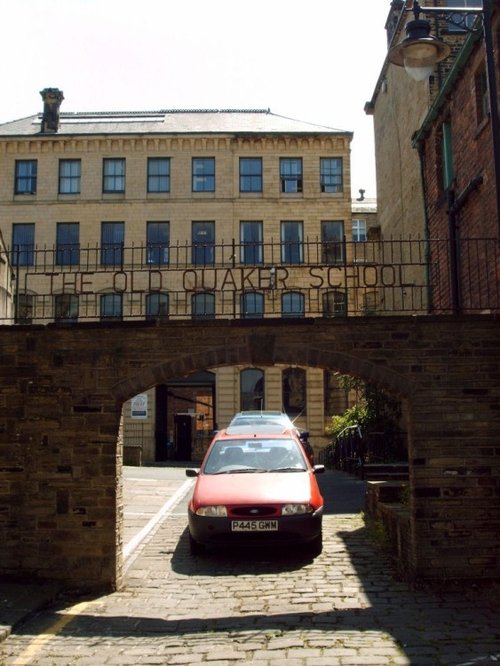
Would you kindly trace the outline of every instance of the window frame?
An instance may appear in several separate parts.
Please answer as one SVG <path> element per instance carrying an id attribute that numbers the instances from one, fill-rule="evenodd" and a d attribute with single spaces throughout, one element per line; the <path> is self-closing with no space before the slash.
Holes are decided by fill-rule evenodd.
<path id="1" fill-rule="evenodd" d="M 263 193 L 263 162 L 262 157 L 239 157 L 239 189 L 240 193 Z M 244 165 L 246 164 L 250 167 L 248 173 L 244 173 Z M 258 166 L 254 171 L 251 166 Z"/>
<path id="2" fill-rule="evenodd" d="M 145 303 L 146 315 L 146 320 L 167 320 L 169 317 L 169 294 L 166 292 L 159 292 L 151 292 L 146 295 Z"/>
<path id="3" fill-rule="evenodd" d="M 240 411 L 253 410 L 265 410 L 265 372 L 259 368 L 250 367 L 241 370 L 239 376 L 239 395 Z M 261 383 L 260 390 L 258 387 L 259 381 Z M 251 382 L 247 380 L 247 377 L 250 378 Z"/>
<path id="4" fill-rule="evenodd" d="M 99 303 L 100 307 L 100 321 L 123 321 L 123 293 L 109 292 L 100 295 L 100 299 Z M 104 311 L 108 309 L 108 301 L 111 306 L 109 309 L 112 313 L 108 314 Z"/>
<path id="5" fill-rule="evenodd" d="M 59 166 L 58 193 L 61 195 L 73 195 L 81 193 L 81 159 L 59 159 Z M 64 168 L 69 166 L 69 174 L 63 174 Z M 64 184 L 69 185 L 68 189 L 65 189 Z M 76 173 L 72 173 L 74 169 Z"/>
<path id="6" fill-rule="evenodd" d="M 192 221 L 191 233 L 192 245 L 192 251 L 191 262 L 193 266 L 206 266 L 215 264 L 215 221 L 202 221 Z M 205 233 L 210 237 L 208 241 L 202 241 L 197 238 Z"/>
<path id="7" fill-rule="evenodd" d="M 215 157 L 192 157 L 192 193 L 207 192 L 215 192 L 216 186 L 216 172 Z"/>
<path id="8" fill-rule="evenodd" d="M 56 228 L 56 249 L 55 264 L 59 266 L 78 266 L 80 262 L 79 222 L 58 222 Z M 69 232 L 66 239 L 65 232 Z"/>
<path id="9" fill-rule="evenodd" d="M 170 193 L 170 187 L 171 169 L 170 171 L 171 161 L 169 157 L 148 157 L 147 166 L 147 192 L 152 194 L 163 193 Z M 152 173 L 152 169 L 153 165 L 159 167 L 159 173 Z M 161 174 L 161 166 L 166 165 L 166 172 Z M 155 187 L 152 185 L 154 184 L 158 185 Z"/>
<path id="10" fill-rule="evenodd" d="M 343 263 L 345 259 L 345 229 L 343 220 L 321 220 L 321 261 L 323 264 L 332 265 Z M 338 229 L 338 233 L 331 233 L 333 229 Z"/>
<path id="11" fill-rule="evenodd" d="M 105 194 L 121 194 L 125 193 L 126 183 L 126 158 L 103 158 L 103 173 L 102 192 Z"/>
<path id="12" fill-rule="evenodd" d="M 298 194 L 303 193 L 303 161 L 302 157 L 281 157 L 279 162 L 280 184 L 280 190 L 282 194 Z"/>
<path id="13" fill-rule="evenodd" d="M 101 255 L 100 259 L 101 266 L 123 266 L 124 248 L 125 222 L 120 221 L 105 221 L 101 223 Z M 111 231 L 111 239 L 107 239 L 108 234 L 104 234 L 106 230 Z"/>
<path id="14" fill-rule="evenodd" d="M 343 157 L 320 157 L 320 190 L 322 193 L 333 194 L 339 194 L 343 192 Z M 332 165 L 334 162 L 338 163 L 337 166 Z"/>
<path id="15" fill-rule="evenodd" d="M 15 160 L 15 174 L 14 191 L 15 195 L 36 194 L 37 190 L 38 163 L 37 159 L 26 160 L 22 159 Z M 25 167 L 26 169 L 26 173 L 21 173 Z"/>
<path id="16" fill-rule="evenodd" d="M 264 261 L 263 228 L 263 222 L 259 220 L 240 220 L 240 263 L 247 265 L 262 265 Z M 245 237 L 250 235 L 250 239 Z"/>
<path id="17" fill-rule="evenodd" d="M 296 290 L 285 291 L 281 296 L 281 318 L 301 318 L 305 317 L 305 296 L 303 292 Z M 294 307 L 296 301 L 300 305 L 299 309 Z M 290 301 L 290 307 L 286 306 L 286 301 Z"/>
<path id="18" fill-rule="evenodd" d="M 362 243 L 367 241 L 367 223 L 365 219 L 359 218 L 352 219 L 351 228 L 352 239 L 354 243 Z"/>
<path id="19" fill-rule="evenodd" d="M 13 223 L 12 228 L 12 239 L 11 262 L 12 266 L 18 267 L 23 266 L 35 266 L 35 223 Z M 17 239 L 18 234 L 23 235 L 23 231 L 27 237 Z"/>
<path id="20" fill-rule="evenodd" d="M 191 315 L 193 320 L 210 319 L 215 319 L 215 294 L 206 291 L 204 292 L 194 293 L 191 297 Z M 201 308 L 197 307 L 199 303 L 203 306 Z"/>
<path id="21" fill-rule="evenodd" d="M 257 291 L 245 291 L 240 294 L 240 317 L 243 319 L 259 319 L 264 317 L 265 305 L 264 293 Z"/>
<path id="22" fill-rule="evenodd" d="M 164 266 L 169 265 L 170 222 L 166 221 L 146 221 L 146 254 L 145 263 L 149 265 Z M 161 233 L 162 229 L 164 233 Z"/>
<path id="23" fill-rule="evenodd" d="M 280 224 L 281 264 L 299 265 L 304 263 L 304 225 L 303 221 L 283 220 Z M 286 239 L 286 230 L 294 228 L 290 225 L 296 225 L 296 229 L 299 231 L 297 239 L 292 240 Z"/>
<path id="24" fill-rule="evenodd" d="M 347 298 L 346 291 L 341 289 L 329 289 L 322 293 L 322 316 L 325 318 L 342 317 L 347 315 Z"/>
<path id="25" fill-rule="evenodd" d="M 79 296 L 76 294 L 68 293 L 54 294 L 54 321 L 65 323 L 74 323 L 78 321 L 79 313 Z M 61 314 L 62 311 L 68 314 Z"/>

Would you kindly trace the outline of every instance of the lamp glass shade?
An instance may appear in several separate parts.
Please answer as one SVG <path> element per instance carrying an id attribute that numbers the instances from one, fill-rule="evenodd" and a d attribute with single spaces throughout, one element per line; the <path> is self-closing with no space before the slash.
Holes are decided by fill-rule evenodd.
<path id="1" fill-rule="evenodd" d="M 406 72 L 415 80 L 420 81 L 427 79 L 433 72 L 437 61 L 438 51 L 434 43 L 417 41 L 404 47 L 403 62 Z"/>

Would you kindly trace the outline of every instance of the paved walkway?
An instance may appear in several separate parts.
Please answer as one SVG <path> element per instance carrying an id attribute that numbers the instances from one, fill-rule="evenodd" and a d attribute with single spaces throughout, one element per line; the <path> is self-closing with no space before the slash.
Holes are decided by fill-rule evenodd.
<path id="1" fill-rule="evenodd" d="M 359 512 L 362 490 L 359 482 L 333 472 L 323 478 L 329 508 L 324 521 L 325 543 L 323 554 L 312 562 L 297 553 L 266 553 L 239 550 L 225 553 L 210 552 L 202 557 L 189 556 L 184 502 L 158 524 L 138 549 L 127 574 L 127 586 L 123 591 L 67 606 L 59 604 L 21 624 L 0 647 L 0 665 L 83 666 L 157 664 L 188 664 L 277 666 L 484 666 L 500 662 L 500 622 L 492 602 L 468 589 L 440 595 L 422 591 L 416 592 L 393 580 L 384 557 L 370 537 Z"/>

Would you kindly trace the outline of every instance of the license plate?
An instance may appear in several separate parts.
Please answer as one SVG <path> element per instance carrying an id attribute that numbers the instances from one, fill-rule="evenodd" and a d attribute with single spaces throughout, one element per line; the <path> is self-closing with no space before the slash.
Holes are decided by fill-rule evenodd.
<path id="1" fill-rule="evenodd" d="M 232 531 L 242 532 L 265 531 L 278 531 L 278 520 L 233 520 L 231 526 Z"/>

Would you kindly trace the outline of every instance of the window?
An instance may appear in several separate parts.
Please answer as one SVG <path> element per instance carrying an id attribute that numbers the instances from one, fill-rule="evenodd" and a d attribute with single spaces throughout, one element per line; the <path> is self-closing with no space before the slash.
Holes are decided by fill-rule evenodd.
<path id="1" fill-rule="evenodd" d="M 305 302 L 304 295 L 299 292 L 287 292 L 282 295 L 282 317 L 304 317 L 305 311 Z"/>
<path id="2" fill-rule="evenodd" d="M 121 266 L 123 261 L 124 226 L 124 222 L 103 222 L 101 228 L 101 265 Z"/>
<path id="3" fill-rule="evenodd" d="M 241 244 L 240 251 L 240 261 L 244 264 L 254 265 L 263 263 L 263 224 L 259 221 L 240 221 L 240 240 Z"/>
<path id="4" fill-rule="evenodd" d="M 21 324 L 31 324 L 33 320 L 34 302 L 33 295 L 20 293 L 17 296 L 15 306 L 16 307 L 15 318 L 16 323 Z"/>
<path id="5" fill-rule="evenodd" d="M 59 160 L 59 194 L 80 194 L 81 167 L 81 160 L 77 159 L 72 160 Z"/>
<path id="6" fill-rule="evenodd" d="M 37 190 L 37 160 L 16 160 L 15 165 L 15 194 L 35 194 Z"/>
<path id="7" fill-rule="evenodd" d="M 170 192 L 170 158 L 148 158 L 147 187 L 148 193 L 166 192 Z"/>
<path id="8" fill-rule="evenodd" d="M 79 223 L 58 223 L 56 234 L 56 264 L 60 266 L 77 266 L 80 260 L 79 241 Z"/>
<path id="9" fill-rule="evenodd" d="M 30 266 L 34 265 L 34 250 L 35 224 L 29 223 L 24 224 L 13 224 L 12 239 L 12 266 Z"/>
<path id="10" fill-rule="evenodd" d="M 326 193 L 341 193 L 343 190 L 343 162 L 342 158 L 320 158 L 320 191 Z"/>
<path id="11" fill-rule="evenodd" d="M 306 395 L 306 371 L 301 368 L 286 368 L 282 374 L 282 402 L 284 411 L 290 416 L 306 415 L 307 402 Z"/>
<path id="12" fill-rule="evenodd" d="M 146 319 L 167 319 L 169 314 L 169 299 L 168 294 L 159 292 L 146 295 Z"/>
<path id="13" fill-rule="evenodd" d="M 100 318 L 103 320 L 122 320 L 122 294 L 110 293 L 101 295 L 100 300 Z"/>
<path id="14" fill-rule="evenodd" d="M 159 265 L 167 265 L 169 262 L 169 222 L 147 222 L 147 259 L 145 263 Z"/>
<path id="15" fill-rule="evenodd" d="M 121 158 L 116 159 L 103 159 L 103 193 L 125 193 L 125 159 Z"/>
<path id="16" fill-rule="evenodd" d="M 339 290 L 330 290 L 322 294 L 322 302 L 323 316 L 328 317 L 343 316 L 347 314 L 346 309 L 346 292 Z"/>
<path id="17" fill-rule="evenodd" d="M 194 294 L 192 297 L 192 319 L 211 319 L 215 318 L 215 294 L 203 292 L 203 293 Z"/>
<path id="18" fill-rule="evenodd" d="M 476 17 L 474 14 L 465 15 L 461 13 L 452 13 L 447 25 L 448 32 L 464 32 L 473 27 Z M 447 0 L 446 6 L 455 8 L 464 7 L 476 7 L 480 4 L 475 0 Z"/>
<path id="19" fill-rule="evenodd" d="M 263 192 L 262 160 L 262 158 L 240 158 L 239 164 L 240 168 L 240 192 Z"/>
<path id="20" fill-rule="evenodd" d="M 281 192 L 284 193 L 301 193 L 303 190 L 302 158 L 280 158 L 280 170 Z"/>
<path id="21" fill-rule="evenodd" d="M 442 126 L 441 141 L 441 154 L 442 176 L 442 185 L 444 190 L 451 188 L 454 176 L 453 165 L 453 151 L 451 131 L 451 124 L 445 121 Z"/>
<path id="22" fill-rule="evenodd" d="M 265 409 L 264 394 L 264 371 L 254 368 L 248 368 L 240 371 L 240 410 L 261 410 Z"/>
<path id="23" fill-rule="evenodd" d="M 321 262 L 327 264 L 334 264 L 343 262 L 344 258 L 344 225 L 343 221 L 321 221 L 321 237 L 322 248 Z"/>
<path id="24" fill-rule="evenodd" d="M 192 163 L 192 192 L 215 192 L 215 158 L 193 158 Z"/>
<path id="25" fill-rule="evenodd" d="M 489 99 L 487 79 L 484 64 L 476 73 L 474 79 L 476 106 L 476 111 L 477 123 L 481 124 L 483 120 L 487 118 L 489 114 Z"/>
<path id="26" fill-rule="evenodd" d="M 55 321 L 71 323 L 77 321 L 79 309 L 79 299 L 77 294 L 59 294 L 54 296 L 54 317 Z"/>
<path id="27" fill-rule="evenodd" d="M 367 239 L 366 220 L 358 219 L 352 219 L 352 240 L 355 242 L 365 242 Z"/>
<path id="28" fill-rule="evenodd" d="M 209 265 L 214 264 L 215 234 L 215 222 L 192 222 L 192 261 L 193 265 Z"/>
<path id="29" fill-rule="evenodd" d="M 298 264 L 303 263 L 303 223 L 300 221 L 285 221 L 281 223 L 281 259 L 282 263 L 293 264 Z"/>
<path id="30" fill-rule="evenodd" d="M 246 292 L 241 294 L 240 303 L 241 318 L 262 318 L 264 313 L 264 297 L 262 293 L 256 292 Z"/>

